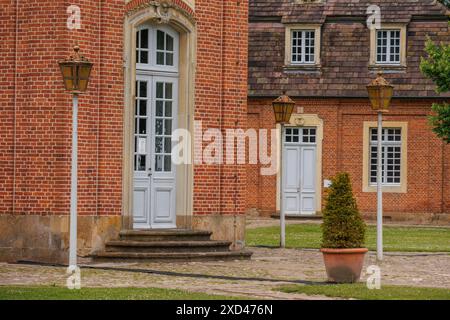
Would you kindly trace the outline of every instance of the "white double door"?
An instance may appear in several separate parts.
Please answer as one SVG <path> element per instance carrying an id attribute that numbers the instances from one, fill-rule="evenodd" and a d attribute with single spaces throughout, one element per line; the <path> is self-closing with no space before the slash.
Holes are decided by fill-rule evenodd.
<path id="1" fill-rule="evenodd" d="M 137 75 L 136 80 L 136 97 L 134 119 L 134 181 L 133 204 L 133 228 L 138 229 L 176 228 L 176 168 L 172 161 L 172 132 L 177 126 L 177 78 L 142 75 Z"/>
<path id="2" fill-rule="evenodd" d="M 294 215 L 311 215 L 316 213 L 316 201 L 317 197 L 316 192 L 316 149 L 316 128 L 293 128 L 285 128 L 284 140 L 283 181 L 283 191 L 282 201 L 284 201 L 283 206 L 285 214 Z"/>

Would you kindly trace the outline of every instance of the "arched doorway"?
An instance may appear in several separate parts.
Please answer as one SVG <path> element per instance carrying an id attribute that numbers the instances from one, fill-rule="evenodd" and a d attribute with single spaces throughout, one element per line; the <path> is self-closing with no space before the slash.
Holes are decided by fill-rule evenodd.
<path id="1" fill-rule="evenodd" d="M 177 128 L 178 102 L 178 86 L 179 76 L 178 72 L 179 38 L 178 32 L 166 25 L 159 25 L 145 24 L 140 26 L 136 33 L 136 76 L 134 124 L 133 213 L 133 229 L 165 228 L 176 228 L 176 166 L 172 164 L 172 131 Z"/>
<path id="2" fill-rule="evenodd" d="M 172 160 L 172 132 L 176 129 L 185 129 L 191 132 L 193 127 L 194 107 L 196 37 L 195 22 L 184 12 L 175 7 L 168 7 L 162 21 L 160 8 L 150 3 L 145 7 L 126 16 L 125 23 L 124 53 L 125 97 L 124 122 L 124 153 L 123 176 L 124 181 L 123 204 L 123 220 L 122 229 L 191 228 L 192 212 L 192 164 L 175 165 Z"/>

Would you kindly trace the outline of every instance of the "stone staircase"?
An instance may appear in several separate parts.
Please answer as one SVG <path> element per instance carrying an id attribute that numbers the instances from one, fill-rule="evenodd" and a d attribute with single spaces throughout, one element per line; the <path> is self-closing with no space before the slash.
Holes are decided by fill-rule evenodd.
<path id="1" fill-rule="evenodd" d="M 230 251 L 231 242 L 227 241 L 217 241 L 211 240 L 212 232 L 206 231 L 174 229 L 165 229 L 163 230 L 125 230 L 120 232 L 119 239 L 106 242 L 104 251 L 96 253 L 93 257 L 95 262 L 116 261 L 148 262 L 157 261 L 190 261 L 223 260 L 235 260 L 250 259 L 252 253 L 244 250 L 238 251 Z"/>

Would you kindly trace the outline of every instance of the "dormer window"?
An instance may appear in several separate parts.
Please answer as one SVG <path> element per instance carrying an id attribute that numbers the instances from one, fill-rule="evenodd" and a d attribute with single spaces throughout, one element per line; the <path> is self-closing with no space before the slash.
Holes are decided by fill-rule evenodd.
<path id="1" fill-rule="evenodd" d="M 402 32 L 398 29 L 396 30 L 377 30 L 377 38 L 376 40 L 377 44 L 377 63 L 386 64 L 400 64 L 400 32 Z"/>
<path id="2" fill-rule="evenodd" d="M 292 30 L 292 44 L 291 48 L 292 52 L 292 64 L 303 64 L 301 63 L 309 64 L 313 64 L 315 61 L 315 30 Z"/>
<path id="3" fill-rule="evenodd" d="M 320 33 L 321 27 L 320 25 L 287 25 L 286 27 L 285 68 L 290 69 L 317 69 L 320 65 L 320 45 L 321 37 Z"/>
<path id="4" fill-rule="evenodd" d="M 372 29 L 370 36 L 370 69 L 381 70 L 385 69 L 400 70 L 404 70 L 406 67 L 406 25 L 398 24 L 382 24 L 381 29 Z"/>

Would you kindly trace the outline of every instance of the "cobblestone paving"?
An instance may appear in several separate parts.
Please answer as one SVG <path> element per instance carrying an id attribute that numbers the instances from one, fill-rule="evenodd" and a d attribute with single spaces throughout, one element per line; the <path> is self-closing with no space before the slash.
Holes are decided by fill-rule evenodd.
<path id="1" fill-rule="evenodd" d="M 246 296 L 252 298 L 277 299 L 316 299 L 325 297 L 310 297 L 299 294 L 286 294 L 272 290 L 281 284 L 304 283 L 322 283 L 325 279 L 325 271 L 320 253 L 316 250 L 252 248 L 254 255 L 250 261 L 162 263 L 107 263 L 90 265 L 82 270 L 82 285 L 86 287 L 151 287 L 184 289 L 190 291 L 233 296 Z M 388 253 L 380 265 L 382 272 L 382 284 L 389 284 L 428 287 L 450 288 L 450 254 L 440 254 Z M 0 264 L 0 285 L 65 285 L 65 268 L 32 265 Z M 375 254 L 371 253 L 367 256 L 364 270 L 369 265 L 376 264 Z"/>

